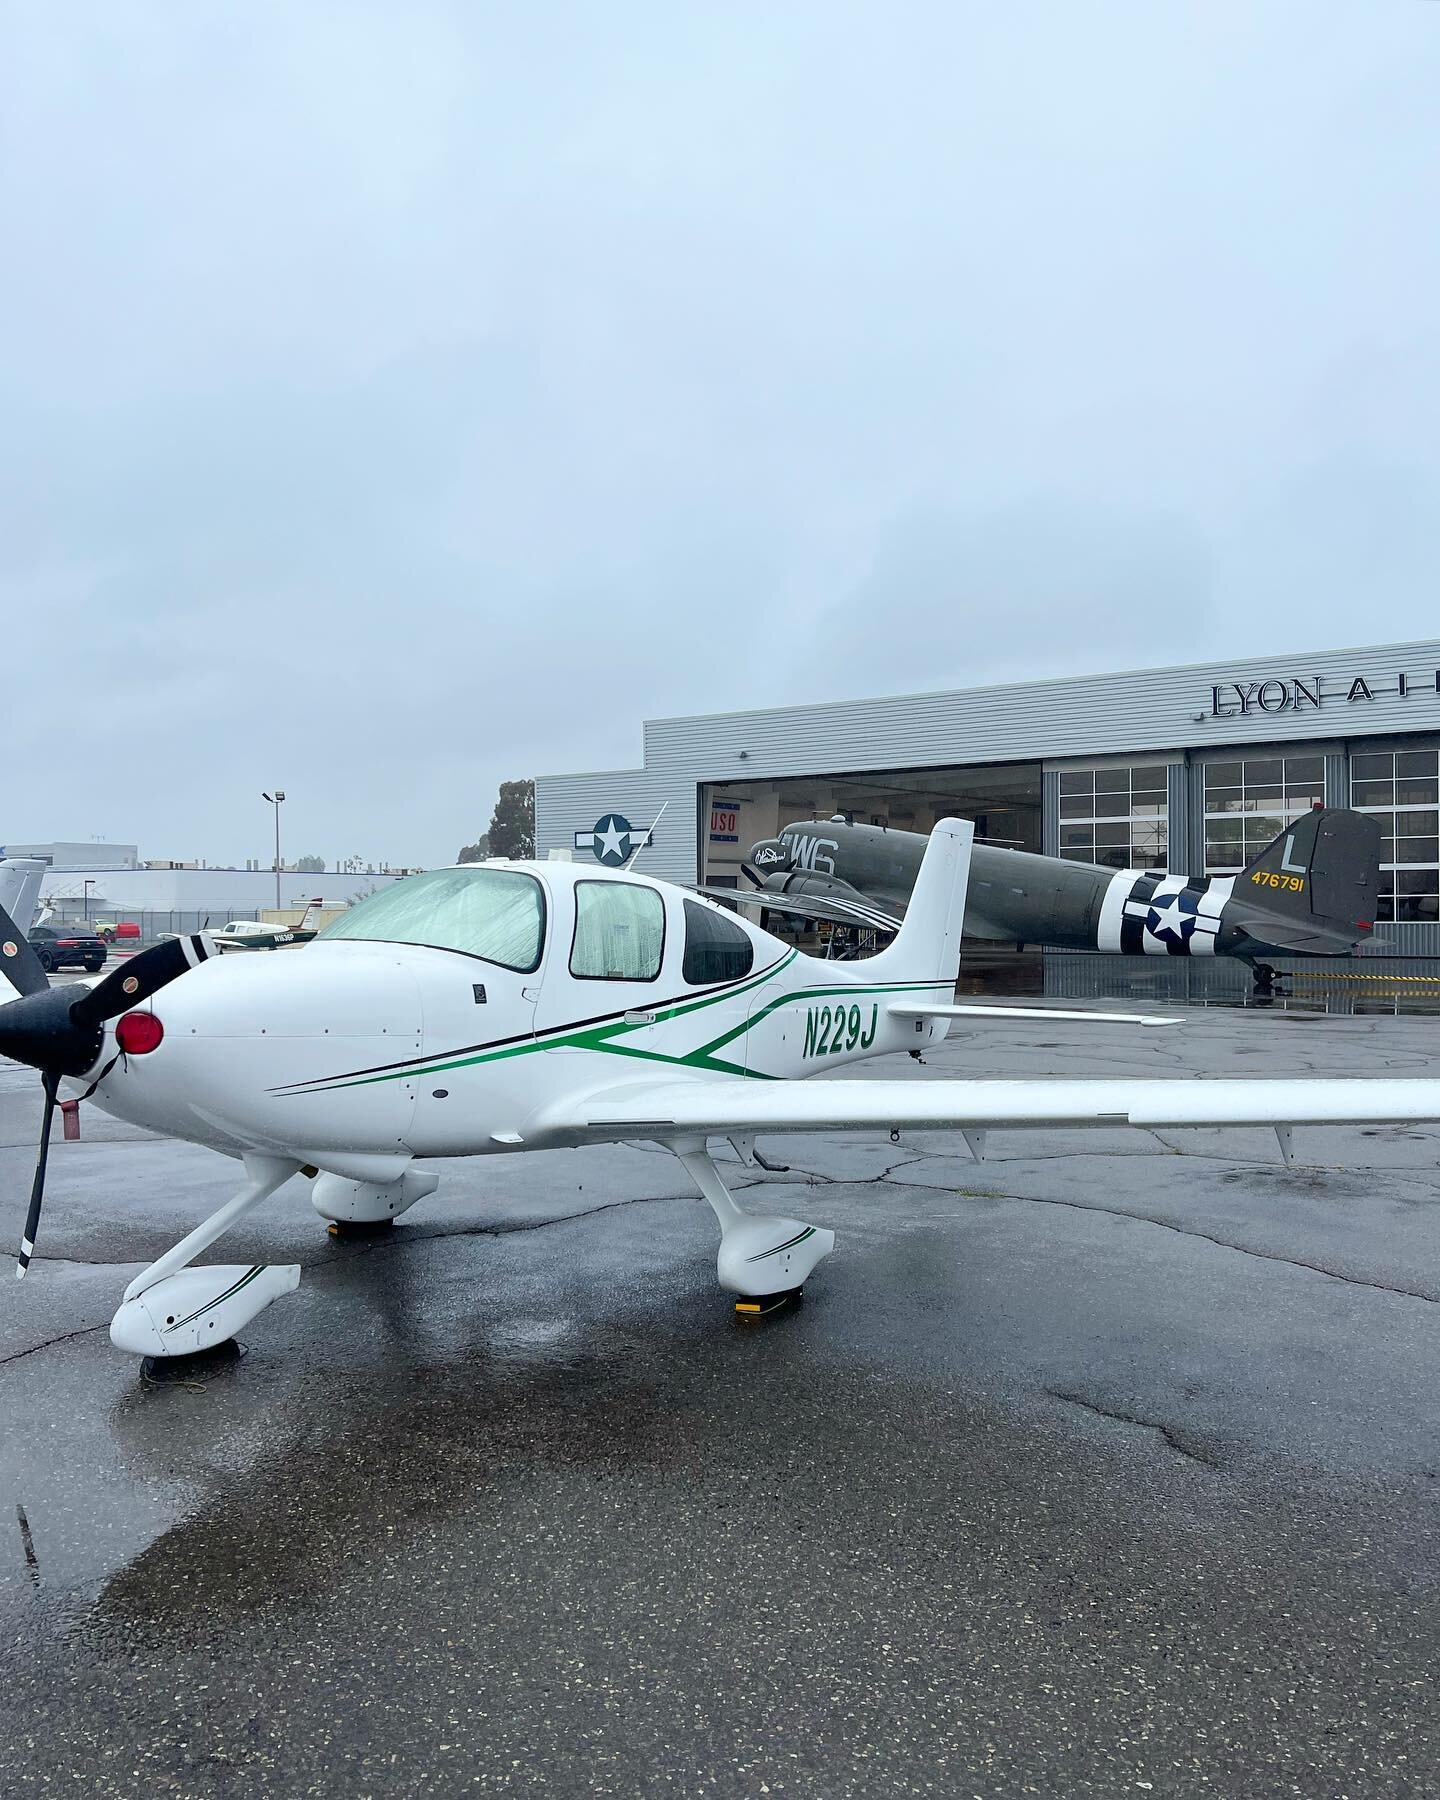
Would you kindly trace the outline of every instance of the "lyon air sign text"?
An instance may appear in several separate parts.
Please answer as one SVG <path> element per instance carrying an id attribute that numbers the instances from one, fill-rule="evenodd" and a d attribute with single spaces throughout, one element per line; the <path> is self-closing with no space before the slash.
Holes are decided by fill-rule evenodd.
<path id="1" fill-rule="evenodd" d="M 1418 679 L 1403 672 L 1380 680 L 1360 675 L 1327 687 L 1323 676 L 1272 678 L 1256 681 L 1233 681 L 1211 685 L 1210 717 L 1231 717 L 1262 713 L 1274 714 L 1289 711 L 1321 710 L 1326 705 L 1370 702 L 1383 697 L 1408 698 L 1416 694 L 1440 695 L 1440 668 Z"/>

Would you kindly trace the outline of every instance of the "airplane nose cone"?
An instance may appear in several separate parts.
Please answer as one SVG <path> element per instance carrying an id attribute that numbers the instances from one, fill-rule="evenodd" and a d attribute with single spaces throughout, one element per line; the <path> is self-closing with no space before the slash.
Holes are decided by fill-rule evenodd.
<path id="1" fill-rule="evenodd" d="M 103 1043 L 103 1027 L 77 1025 L 70 1013 L 76 991 L 59 986 L 15 1000 L 0 1008 L 0 1054 L 45 1072 L 61 1075 L 80 1075 L 96 1061 Z"/>

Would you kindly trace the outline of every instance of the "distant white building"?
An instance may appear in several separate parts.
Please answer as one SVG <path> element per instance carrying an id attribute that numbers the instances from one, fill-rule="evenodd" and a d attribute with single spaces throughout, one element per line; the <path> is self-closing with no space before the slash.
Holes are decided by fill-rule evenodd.
<path id="1" fill-rule="evenodd" d="M 85 867 L 52 867 L 42 880 L 41 902 L 68 917 L 85 913 L 121 916 L 145 913 L 210 914 L 219 922 L 227 915 L 255 916 L 277 903 L 274 872 L 208 868 L 105 867 L 92 865 Z M 399 878 L 390 874 L 284 871 L 281 876 L 281 907 L 295 907 L 317 898 L 327 905 L 343 905 Z"/>
<path id="2" fill-rule="evenodd" d="M 46 862 L 54 869 L 91 868 L 96 867 L 132 869 L 138 866 L 138 846 L 131 844 L 111 844 L 91 840 L 85 843 L 63 842 L 41 843 L 8 843 L 0 846 L 0 858 L 35 858 Z"/>

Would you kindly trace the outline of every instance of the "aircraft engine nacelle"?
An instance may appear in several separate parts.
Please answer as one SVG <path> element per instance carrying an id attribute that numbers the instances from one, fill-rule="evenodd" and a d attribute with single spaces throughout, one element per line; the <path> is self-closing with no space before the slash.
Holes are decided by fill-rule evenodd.
<path id="1" fill-rule="evenodd" d="M 758 841 L 750 849 L 748 861 L 755 872 L 768 880 L 773 875 L 786 873 L 795 865 L 790 845 L 785 838 L 776 838 Z"/>
<path id="2" fill-rule="evenodd" d="M 322 1164 L 325 1150 L 406 1157 L 416 1086 L 404 1067 L 424 1046 L 420 992 L 413 968 L 389 946 L 316 943 L 297 954 L 214 957 L 157 995 L 150 1008 L 159 1025 L 145 1054 L 115 1055 L 119 1042 L 107 1040 L 95 1104 L 151 1129 L 232 1150 L 289 1153 Z"/>

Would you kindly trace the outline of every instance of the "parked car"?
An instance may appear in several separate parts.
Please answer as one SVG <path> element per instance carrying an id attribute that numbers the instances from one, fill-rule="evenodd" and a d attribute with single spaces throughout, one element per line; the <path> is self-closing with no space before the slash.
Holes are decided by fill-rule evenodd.
<path id="1" fill-rule="evenodd" d="M 97 972 L 103 967 L 107 952 L 105 944 L 90 926 L 59 925 L 36 926 L 28 933 L 28 940 L 42 967 L 47 973 L 68 966 L 80 966 L 91 972 Z"/>
<path id="2" fill-rule="evenodd" d="M 138 940 L 142 935 L 140 925 L 130 920 L 98 922 L 95 927 L 96 932 L 106 943 L 112 943 L 118 940 Z"/>

